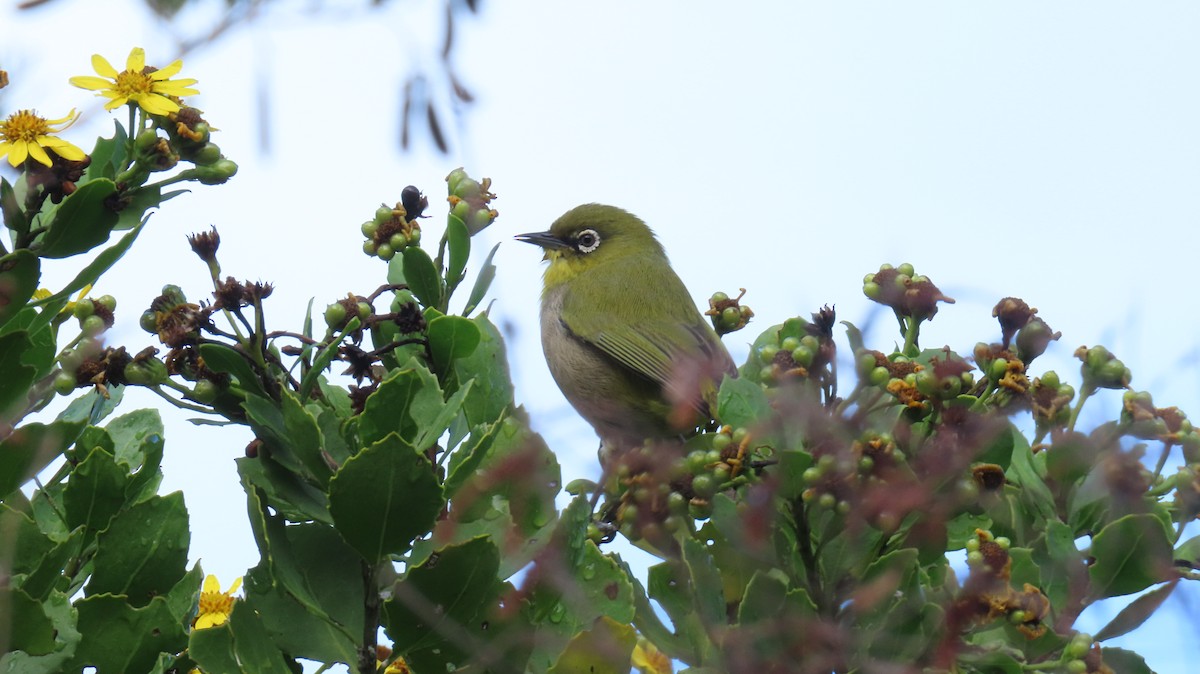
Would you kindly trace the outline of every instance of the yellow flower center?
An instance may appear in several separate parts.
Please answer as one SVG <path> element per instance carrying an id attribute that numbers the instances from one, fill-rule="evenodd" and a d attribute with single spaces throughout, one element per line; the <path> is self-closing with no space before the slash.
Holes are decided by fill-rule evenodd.
<path id="1" fill-rule="evenodd" d="M 221 593 L 202 592 L 199 601 L 199 615 L 218 613 L 225 615 L 231 614 L 234 597 Z"/>
<path id="2" fill-rule="evenodd" d="M 149 73 L 154 70 L 148 68 L 142 71 L 137 71 L 125 70 L 117 75 L 114 89 L 123 96 L 127 97 L 131 97 L 136 94 L 146 94 L 151 93 L 154 82 Z"/>
<path id="3" fill-rule="evenodd" d="M 48 121 L 29 110 L 20 110 L 10 116 L 0 124 L 0 135 L 5 141 L 12 142 L 22 141 L 34 143 L 39 136 L 44 136 L 51 132 Z"/>

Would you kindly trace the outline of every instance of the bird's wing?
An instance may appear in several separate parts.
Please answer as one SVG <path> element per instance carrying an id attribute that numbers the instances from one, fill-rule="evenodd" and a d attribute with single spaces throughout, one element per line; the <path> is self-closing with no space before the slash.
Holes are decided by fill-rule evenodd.
<path id="1" fill-rule="evenodd" d="M 719 339 L 693 305 L 684 285 L 668 266 L 648 264 L 626 273 L 596 273 L 577 280 L 587 284 L 586 292 L 571 292 L 564 300 L 562 320 L 573 335 L 593 345 L 626 367 L 664 386 L 677 384 L 681 368 L 690 366 L 713 371 L 719 381 L 720 373 L 733 372 L 734 366 Z"/>

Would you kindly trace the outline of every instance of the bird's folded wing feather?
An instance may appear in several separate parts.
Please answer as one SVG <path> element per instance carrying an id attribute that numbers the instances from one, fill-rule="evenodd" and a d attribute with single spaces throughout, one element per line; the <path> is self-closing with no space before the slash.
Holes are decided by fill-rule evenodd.
<path id="1" fill-rule="evenodd" d="M 639 278 L 636 286 L 648 289 L 642 294 L 633 289 L 626 274 L 591 274 L 590 278 L 578 280 L 589 285 L 586 293 L 572 292 L 563 302 L 562 321 L 572 334 L 596 347 L 630 369 L 665 386 L 669 385 L 681 364 L 691 361 L 703 366 L 729 359 L 717 339 L 691 302 L 690 296 L 680 280 L 666 265 L 644 265 L 634 273 Z M 589 299 L 589 306 L 582 306 L 584 296 Z M 724 369 L 732 371 L 731 360 Z"/>

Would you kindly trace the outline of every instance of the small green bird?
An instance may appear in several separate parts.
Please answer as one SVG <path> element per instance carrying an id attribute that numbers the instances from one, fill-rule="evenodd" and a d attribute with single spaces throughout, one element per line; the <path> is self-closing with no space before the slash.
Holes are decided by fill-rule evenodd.
<path id="1" fill-rule="evenodd" d="M 719 338 L 695 306 L 685 286 L 671 268 L 663 248 L 643 221 L 620 208 L 588 203 L 572 209 L 555 221 L 548 231 L 518 235 L 516 239 L 543 247 L 547 262 L 541 304 L 542 347 L 552 375 L 569 402 L 589 422 L 609 449 L 616 450 L 639 446 L 647 438 L 673 437 L 707 420 L 723 375 L 735 375 L 735 365 Z"/>

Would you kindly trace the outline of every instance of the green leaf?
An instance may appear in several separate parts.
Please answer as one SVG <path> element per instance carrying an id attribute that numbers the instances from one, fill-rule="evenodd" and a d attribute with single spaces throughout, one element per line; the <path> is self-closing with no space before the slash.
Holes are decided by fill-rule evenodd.
<path id="1" fill-rule="evenodd" d="M 41 613 L 49 619 L 53 631 L 54 649 L 44 655 L 31 655 L 30 653 L 12 649 L 0 656 L 0 670 L 9 674 L 40 674 L 44 672 L 71 671 L 64 666 L 74 654 L 80 640 L 80 634 L 76 627 L 76 613 L 68 598 L 63 594 L 57 592 L 41 603 Z"/>
<path id="2" fill-rule="evenodd" d="M 292 596 L 269 568 L 268 561 L 246 576 L 246 602 L 260 614 L 275 644 L 294 657 L 301 657 L 327 662 L 354 662 L 356 657 L 355 645 L 363 630 L 364 610 L 361 557 L 345 543 L 331 527 L 310 523 L 284 527 L 282 533 L 286 545 L 272 545 L 270 552 L 272 562 L 286 555 L 286 564 L 295 570 L 294 580 L 302 585 L 305 598 L 322 610 L 314 612 Z"/>
<path id="3" fill-rule="evenodd" d="M 332 474 L 332 469 L 326 459 L 324 451 L 324 437 L 313 414 L 301 405 L 300 401 L 290 391 L 282 390 L 280 398 L 280 406 L 288 447 L 300 460 L 321 485 L 325 485 Z"/>
<path id="4" fill-rule="evenodd" d="M 84 422 L 88 425 L 95 425 L 111 414 L 123 398 L 124 386 L 117 386 L 108 388 L 108 397 L 104 396 L 94 389 L 74 399 L 63 412 L 58 415 L 57 420 L 65 422 Z"/>
<path id="5" fill-rule="evenodd" d="M 0 258 L 0 326 L 5 324 L 24 308 L 36 289 L 40 276 L 40 259 L 28 249 L 20 249 Z"/>
<path id="6" fill-rule="evenodd" d="M 682 548 L 683 560 L 691 577 L 691 586 L 694 592 L 693 599 L 695 609 L 701 621 L 707 625 L 715 625 L 724 620 L 726 602 L 722 590 L 722 582 L 712 557 L 702 544 L 689 537 L 684 540 Z"/>
<path id="7" fill-rule="evenodd" d="M 22 331 L 29 335 L 30 347 L 22 353 L 21 362 L 35 368 L 34 381 L 38 380 L 49 374 L 54 367 L 57 349 L 55 330 L 41 323 L 39 309 L 29 306 L 19 312 L 0 328 L 0 334 Z"/>
<path id="8" fill-rule="evenodd" d="M 494 442 L 500 427 L 499 422 L 482 428 L 473 434 L 473 442 L 468 446 L 464 445 L 452 454 L 448 463 L 447 477 L 444 486 L 445 496 L 451 499 L 458 490 L 475 472 L 489 453 Z"/>
<path id="9" fill-rule="evenodd" d="M 238 664 L 231 626 L 228 622 L 219 626 L 191 631 L 188 643 L 188 656 L 207 674 L 246 674 Z"/>
<path id="10" fill-rule="evenodd" d="M 24 513 L 14 509 L 5 503 L 0 503 L 0 540 L 5 544 L 5 562 L 11 565 L 5 570 L 12 575 L 25 575 L 36 569 L 45 556 L 54 547 L 54 543 L 39 529 L 33 519 Z"/>
<path id="11" fill-rule="evenodd" d="M 1026 437 L 1014 428 L 1010 428 L 1008 432 L 1013 438 L 1012 460 L 1009 470 L 1011 480 L 1021 487 L 1022 501 L 1035 513 L 1045 520 L 1056 520 L 1057 516 L 1054 499 L 1042 476 L 1034 465 L 1032 452 Z"/>
<path id="12" fill-rule="evenodd" d="M 114 122 L 115 128 L 113 139 L 98 139 L 90 156 L 91 162 L 85 171 L 82 182 L 87 182 L 101 178 L 113 179 L 119 169 L 123 167 L 128 136 L 125 130 L 119 122 Z"/>
<path id="13" fill-rule="evenodd" d="M 4 226 L 19 235 L 28 232 L 28 221 L 11 184 L 5 178 L 0 178 L 0 214 L 3 218 Z"/>
<path id="14" fill-rule="evenodd" d="M 119 230 L 125 230 L 133 228 L 143 222 L 149 209 L 158 207 L 163 203 L 175 197 L 190 191 L 185 189 L 171 191 L 163 194 L 159 186 L 143 186 L 132 192 L 128 203 L 124 205 L 118 215 L 118 219 L 114 229 Z"/>
<path id="15" fill-rule="evenodd" d="M 1134 652 L 1118 648 L 1105 647 L 1101 649 L 1103 661 L 1112 671 L 1118 674 L 1154 674 L 1153 670 L 1149 667 L 1142 656 Z"/>
<path id="16" fill-rule="evenodd" d="M 434 365 L 439 372 L 446 372 L 454 360 L 471 355 L 479 344 L 481 339 L 480 331 L 470 319 L 451 315 L 436 317 L 428 324 L 427 334 Z"/>
<path id="17" fill-rule="evenodd" d="M 466 226 L 461 219 L 451 214 L 447 220 L 446 236 L 448 243 L 448 264 L 445 277 L 448 289 L 448 295 L 461 282 L 470 253 L 470 236 Z"/>
<path id="18" fill-rule="evenodd" d="M 469 355 L 453 360 L 453 366 L 456 381 L 461 385 L 473 380 L 475 384 L 464 401 L 463 410 L 468 424 L 473 428 L 483 424 L 492 424 L 513 408 L 514 391 L 507 360 L 504 340 L 498 328 L 483 314 L 472 319 L 480 335 L 479 344 Z"/>
<path id="19" fill-rule="evenodd" d="M 239 672 L 258 674 L 292 674 L 282 654 L 270 638 L 262 619 L 253 609 L 244 602 L 235 602 L 228 624 L 233 637 L 234 651 L 239 667 Z"/>
<path id="20" fill-rule="evenodd" d="M 199 350 L 206 367 L 214 371 L 231 375 L 244 390 L 258 397 L 267 398 L 267 394 L 263 387 L 261 381 L 245 356 L 234 349 L 223 344 L 210 343 L 200 345 Z"/>
<path id="21" fill-rule="evenodd" d="M 1141 591 L 1152 584 L 1170 579 L 1173 575 L 1173 554 L 1168 533 L 1159 519 L 1152 514 L 1126 515 L 1109 524 L 1092 538 L 1091 555 L 1096 561 L 1088 568 L 1092 583 L 1092 598 L 1102 598 L 1123 595 Z"/>
<path id="22" fill-rule="evenodd" d="M 54 649 L 54 629 L 51 621 L 42 608 L 41 603 L 19 589 L 0 587 L 0 605 L 6 610 L 0 616 L 0 626 L 8 638 L 6 644 L 9 649 L 23 651 L 30 655 L 45 655 Z"/>
<path id="23" fill-rule="evenodd" d="M 144 606 L 154 598 L 167 593 L 185 573 L 190 535 L 187 515 L 182 492 L 176 492 L 166 496 L 156 496 L 116 515 L 107 529 L 100 533 L 95 560 L 95 569 L 86 589 L 89 596 L 108 594 L 127 595 L 133 606 Z"/>
<path id="24" fill-rule="evenodd" d="M 402 554 L 410 548 L 414 538 L 429 531 L 444 504 L 441 487 L 427 458 L 411 445 L 396 434 L 391 434 L 348 460 L 342 465 L 329 484 L 330 509 L 335 526 L 347 542 L 373 564 L 390 554 Z"/>
<path id="25" fill-rule="evenodd" d="M 131 476 L 128 470 L 118 465 L 111 454 L 102 447 L 97 447 L 88 454 L 86 459 L 77 465 L 66 485 L 64 496 L 67 526 L 71 529 L 84 526 L 88 540 L 98 532 L 106 528 L 112 517 L 124 506 L 126 488 Z"/>
<path id="26" fill-rule="evenodd" d="M 630 657 L 637 640 L 636 632 L 631 626 L 617 622 L 606 616 L 602 616 L 596 620 L 591 628 L 574 636 L 554 665 L 548 670 L 548 674 L 572 674 L 585 671 L 589 674 L 629 674 L 631 667 Z"/>
<path id="27" fill-rule="evenodd" d="M 410 361 L 406 367 L 391 374 L 367 400 L 359 422 L 359 433 L 363 444 L 371 444 L 393 433 L 423 449 L 436 440 L 446 430 L 464 400 L 462 396 L 453 396 L 450 403 L 444 401 L 436 377 L 425 368 Z"/>
<path id="28" fill-rule="evenodd" d="M 150 670 L 161 652 L 177 653 L 187 644 L 182 625 L 172 615 L 165 597 L 156 597 L 140 608 L 133 607 L 122 597 L 109 594 L 96 594 L 75 602 L 78 612 L 78 629 L 82 636 L 72 664 L 74 672 L 85 666 L 95 666 L 99 674 L 111 672 L 142 672 Z"/>
<path id="29" fill-rule="evenodd" d="M 39 326 L 48 325 L 69 299 L 70 295 L 77 292 L 89 284 L 93 284 L 119 260 L 130 248 L 143 228 L 144 223 L 128 232 L 117 242 L 100 253 L 89 263 L 61 290 L 40 303 L 44 308 L 40 316 Z"/>
<path id="30" fill-rule="evenodd" d="M 66 450 L 79 436 L 83 428 L 83 422 L 71 422 L 58 421 L 48 424 L 30 423 L 20 426 L 0 443 L 0 497 L 5 496 L 25 483 Z M 6 387 L 10 381 L 1 379 Z M 0 354 L 0 361 L 5 357 Z"/>
<path id="31" fill-rule="evenodd" d="M 1178 579 L 1166 583 L 1138 597 L 1128 604 L 1106 625 L 1093 637 L 1097 641 L 1102 641 L 1124 635 L 1138 628 L 1157 611 L 1170 596 L 1178 584 Z"/>
<path id="32" fill-rule="evenodd" d="M 718 406 L 717 415 L 722 423 L 738 428 L 749 428 L 754 426 L 770 412 L 770 407 L 765 394 L 760 385 L 747 379 L 726 377 L 721 384 L 718 394 Z"/>
<path id="33" fill-rule="evenodd" d="M 22 582 L 21 587 L 32 596 L 39 599 L 45 599 L 50 596 L 56 585 L 64 579 L 64 569 L 71 560 L 77 558 L 81 551 L 83 542 L 83 530 L 75 530 L 63 539 L 40 560 L 36 568 Z"/>
<path id="34" fill-rule="evenodd" d="M 498 242 L 491 250 L 485 260 L 479 272 L 463 310 L 463 315 L 468 316 L 479 306 L 486 294 L 496 274 L 496 267 L 492 261 L 500 245 Z"/>
<path id="35" fill-rule="evenodd" d="M 97 179 L 82 185 L 73 193 L 65 198 L 51 219 L 47 230 L 35 246 L 39 256 L 47 258 L 65 258 L 88 251 L 106 241 L 118 220 L 118 214 L 109 208 L 105 201 L 116 193 L 116 186 L 110 179 Z"/>
<path id="36" fill-rule="evenodd" d="M 423 249 L 415 246 L 409 246 L 402 251 L 404 279 L 409 288 L 424 307 L 440 307 L 443 293 L 442 281 L 431 258 Z"/>
<path id="37" fill-rule="evenodd" d="M 261 455 L 255 458 L 241 457 L 235 460 L 238 466 L 238 471 L 243 480 L 263 491 L 269 503 L 286 518 L 294 522 L 313 520 L 327 524 L 333 524 L 328 509 L 328 500 L 324 491 L 318 488 L 295 472 L 287 469 L 271 457 Z"/>
<path id="38" fill-rule="evenodd" d="M 471 642 L 487 640 L 487 612 L 496 602 L 501 586 L 497 575 L 501 553 L 488 539 L 483 537 L 440 549 L 419 566 L 409 571 L 404 579 L 392 587 L 392 599 L 384 603 L 384 627 L 394 642 L 393 646 L 416 671 L 444 671 L 447 663 L 462 664 L 472 653 Z"/>
<path id="39" fill-rule="evenodd" d="M 1177 547 L 1173 554 L 1174 559 L 1177 564 L 1185 565 L 1193 570 L 1200 569 L 1200 536 L 1195 536 Z"/>
<path id="40" fill-rule="evenodd" d="M 114 442 L 114 456 L 118 463 L 122 463 L 131 469 L 135 469 L 143 465 L 145 459 L 143 448 L 147 439 L 164 436 L 164 427 L 160 413 L 154 409 L 140 409 L 118 417 L 109 422 L 105 429 Z"/>
<path id="41" fill-rule="evenodd" d="M 33 345 L 30 334 L 24 330 L 0 335 L 0 380 L 4 385 L 0 387 L 0 421 L 10 422 L 10 415 L 16 416 L 25 402 L 37 372 L 36 367 L 23 363 L 24 355 Z M 0 493 L 7 494 L 9 490 L 0 489 Z M 0 467 L 0 481 L 4 474 Z"/>

